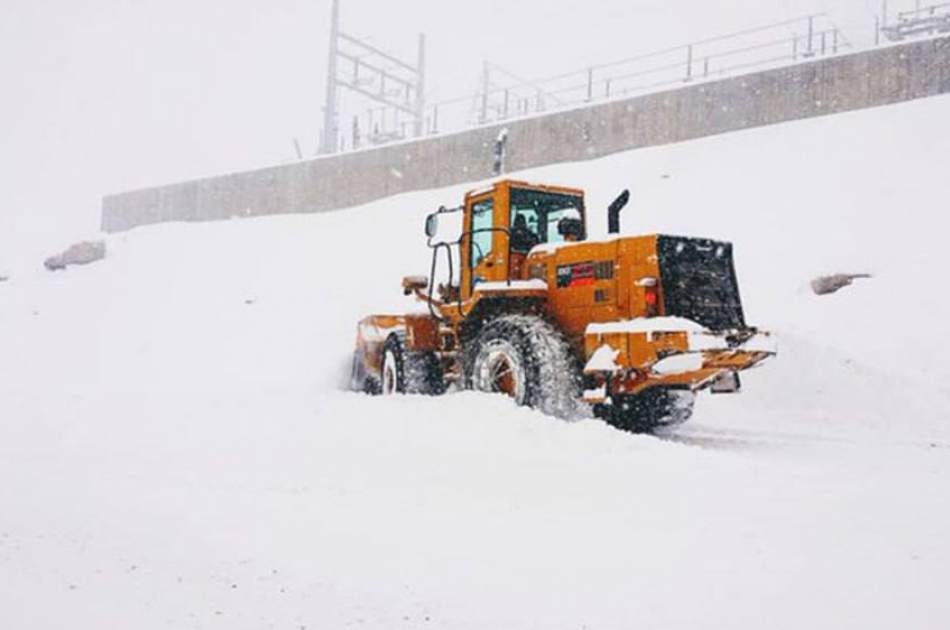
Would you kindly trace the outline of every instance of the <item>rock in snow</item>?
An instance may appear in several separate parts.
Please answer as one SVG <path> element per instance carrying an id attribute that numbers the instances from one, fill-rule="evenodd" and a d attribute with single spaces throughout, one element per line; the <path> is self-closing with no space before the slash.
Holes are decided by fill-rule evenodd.
<path id="1" fill-rule="evenodd" d="M 75 244 L 70 247 L 62 253 L 48 258 L 44 261 L 44 265 L 49 271 L 63 270 L 72 265 L 83 265 L 92 263 L 104 259 L 106 255 L 106 246 L 105 241 L 101 240 L 95 241 L 86 241 Z"/>
<path id="2" fill-rule="evenodd" d="M 855 279 L 864 279 L 873 277 L 869 274 L 836 274 L 828 276 L 823 276 L 816 278 L 811 282 L 811 286 L 816 295 L 825 295 L 835 293 L 841 289 L 851 285 Z"/>

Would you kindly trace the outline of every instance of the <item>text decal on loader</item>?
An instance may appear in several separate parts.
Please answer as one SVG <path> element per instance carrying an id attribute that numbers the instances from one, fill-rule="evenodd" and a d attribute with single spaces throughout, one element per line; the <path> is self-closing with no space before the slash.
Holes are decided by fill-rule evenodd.
<path id="1" fill-rule="evenodd" d="M 614 266 L 613 261 L 586 262 L 557 266 L 557 288 L 563 288 L 585 286 L 592 286 L 596 280 L 608 280 L 613 278 Z"/>
<path id="2" fill-rule="evenodd" d="M 587 286 L 593 285 L 595 280 L 594 265 L 591 261 L 577 264 L 557 266 L 557 282 L 558 288 L 565 288 Z"/>

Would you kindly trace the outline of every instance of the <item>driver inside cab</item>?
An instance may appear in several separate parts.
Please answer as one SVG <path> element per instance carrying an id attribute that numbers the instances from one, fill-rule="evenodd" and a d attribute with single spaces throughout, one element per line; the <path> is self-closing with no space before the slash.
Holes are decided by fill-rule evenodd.
<path id="1" fill-rule="evenodd" d="M 511 229 L 511 248 L 515 251 L 527 253 L 534 247 L 540 243 L 540 239 L 537 234 L 529 228 L 524 214 L 517 214 Z"/>

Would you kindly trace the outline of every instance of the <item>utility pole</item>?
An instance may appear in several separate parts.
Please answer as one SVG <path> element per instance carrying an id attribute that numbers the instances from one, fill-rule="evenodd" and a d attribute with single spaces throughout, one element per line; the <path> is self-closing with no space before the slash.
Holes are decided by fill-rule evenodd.
<path id="1" fill-rule="evenodd" d="M 417 79 L 415 93 L 415 110 L 414 133 L 414 137 L 421 137 L 424 133 L 425 112 L 426 64 L 426 39 L 424 34 L 419 34 L 418 39 L 417 62 Z"/>
<path id="2" fill-rule="evenodd" d="M 337 78 L 339 43 L 339 0 L 332 0 L 331 26 L 326 93 L 326 101 L 324 109 L 324 121 L 321 153 L 326 154 L 335 153 L 337 148 L 338 129 L 337 106 L 338 101 L 337 90 Z"/>
<path id="3" fill-rule="evenodd" d="M 483 124 L 487 122 L 488 116 L 488 105 L 491 85 L 490 74 L 491 64 L 487 61 L 483 61 L 482 85 L 480 111 L 478 119 L 479 124 Z"/>
<path id="4" fill-rule="evenodd" d="M 343 31 L 340 26 L 340 0 L 333 0 L 332 5 L 326 100 L 320 150 L 321 154 L 332 154 L 340 150 L 339 105 L 340 88 L 346 88 L 349 92 L 384 105 L 380 118 L 385 121 L 387 112 L 394 112 L 394 133 L 376 135 L 371 128 L 368 141 L 378 143 L 398 139 L 405 136 L 401 129 L 410 128 L 414 137 L 421 137 L 425 131 L 425 36 L 420 34 L 415 63 L 403 60 Z M 400 115 L 409 119 L 409 123 L 397 119 Z"/>

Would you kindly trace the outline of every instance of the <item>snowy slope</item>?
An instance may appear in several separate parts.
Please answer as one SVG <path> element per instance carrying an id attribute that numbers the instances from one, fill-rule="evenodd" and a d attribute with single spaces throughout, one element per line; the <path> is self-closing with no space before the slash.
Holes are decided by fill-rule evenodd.
<path id="1" fill-rule="evenodd" d="M 623 220 L 626 233 L 661 231 L 733 240 L 748 320 L 780 334 L 781 356 L 746 379 L 743 395 L 702 399 L 695 420 L 667 439 L 622 434 L 593 419 L 567 424 L 489 397 L 463 393 L 437 399 L 378 400 L 339 390 L 359 316 L 414 307 L 399 294 L 399 277 L 429 269 L 421 225 L 426 212 L 460 198 L 463 188 L 417 193 L 338 213 L 194 225 L 163 225 L 112 237 L 106 263 L 53 275 L 20 264 L 0 293 L 0 625 L 13 628 L 186 627 L 548 628 L 707 627 L 944 627 L 950 620 L 944 585 L 950 576 L 950 373 L 945 239 L 950 98 L 944 97 L 823 119 L 811 120 L 517 174 L 521 178 L 587 187 L 595 237 L 604 233 L 606 205 L 622 187 L 634 193 Z M 829 297 L 817 298 L 806 287 L 813 275 L 836 271 L 873 273 L 875 277 Z"/>

